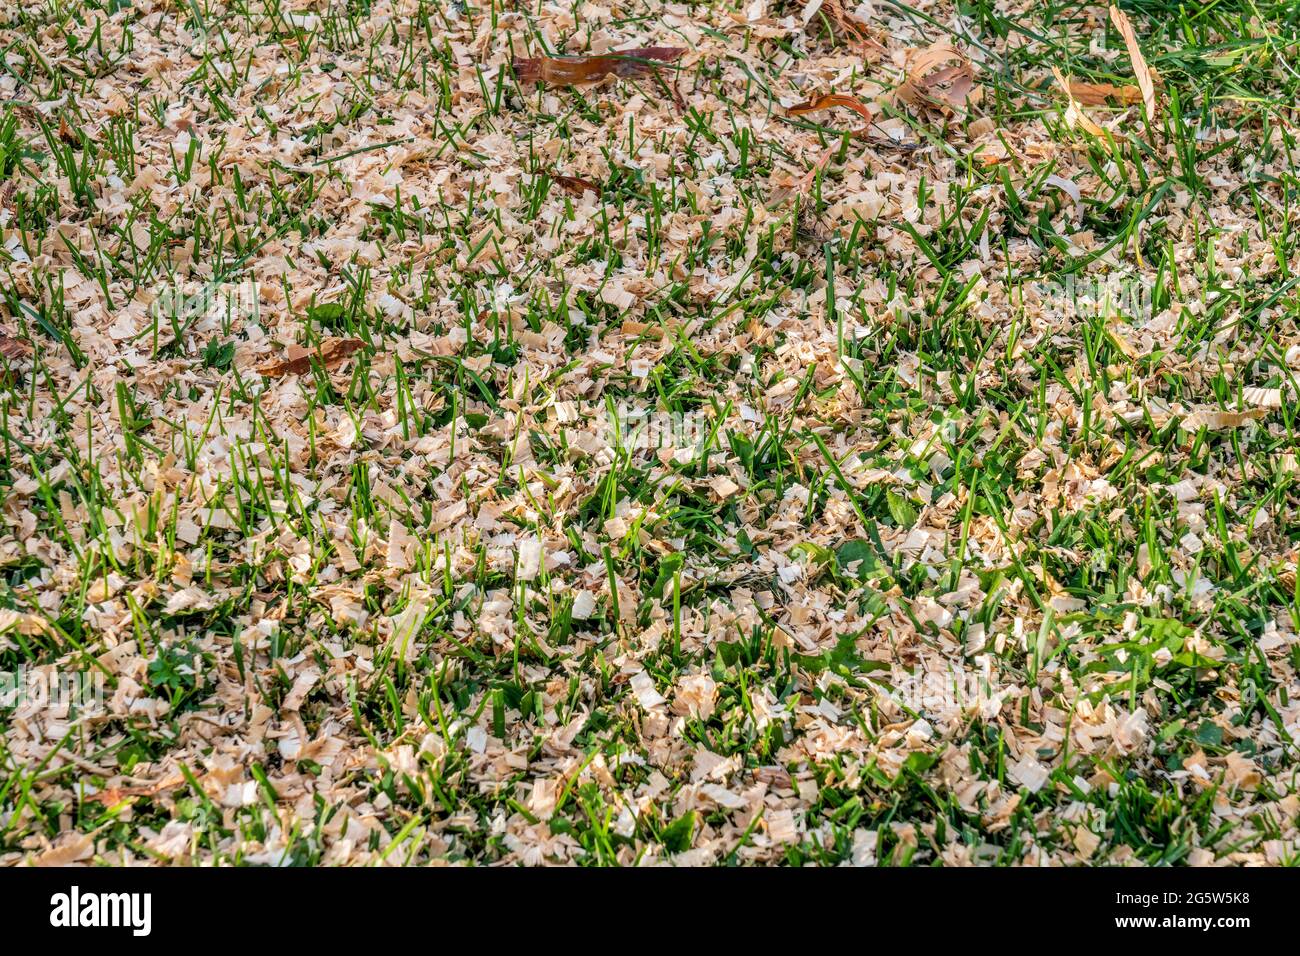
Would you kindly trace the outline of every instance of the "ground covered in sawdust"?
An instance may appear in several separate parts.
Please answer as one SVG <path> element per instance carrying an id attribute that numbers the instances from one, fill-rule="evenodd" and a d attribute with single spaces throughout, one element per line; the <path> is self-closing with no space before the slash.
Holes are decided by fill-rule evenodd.
<path id="1" fill-rule="evenodd" d="M 43 864 L 1282 864 L 1300 861 L 1295 736 L 1300 733 L 1297 434 L 1300 15 L 1290 2 L 1070 4 L 1022 0 L 493 3 L 413 0 L 65 0 L 4 6 L 0 28 L 0 863 Z"/>

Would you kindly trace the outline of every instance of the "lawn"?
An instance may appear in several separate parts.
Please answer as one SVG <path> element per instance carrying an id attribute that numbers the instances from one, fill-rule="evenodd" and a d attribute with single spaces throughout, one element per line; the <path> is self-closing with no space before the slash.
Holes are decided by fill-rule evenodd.
<path id="1" fill-rule="evenodd" d="M 1129 0 L 1115 6 L 1005 0 L 481 3 L 443 0 L 31 0 L 0 12 L 0 864 L 294 865 L 1289 865 L 1299 862 L 1300 548 L 1300 180 L 1300 8 L 1294 2 Z"/>

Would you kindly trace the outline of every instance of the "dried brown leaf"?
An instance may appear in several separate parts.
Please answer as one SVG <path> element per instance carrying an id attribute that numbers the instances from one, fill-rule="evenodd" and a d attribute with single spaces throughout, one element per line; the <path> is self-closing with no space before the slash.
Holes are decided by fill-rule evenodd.
<path id="1" fill-rule="evenodd" d="M 84 834 L 74 831 L 63 835 L 56 844 L 33 858 L 32 865 L 39 867 L 64 867 L 90 858 L 94 853 L 94 842 L 92 838 Z"/>
<path id="2" fill-rule="evenodd" d="M 794 784 L 788 771 L 782 767 L 773 765 L 756 768 L 752 772 L 753 777 L 756 782 L 765 783 L 780 789 L 792 789 Z"/>
<path id="3" fill-rule="evenodd" d="M 787 115 L 798 115 L 836 107 L 843 107 L 852 110 L 865 118 L 874 126 L 875 118 L 869 107 L 858 98 L 847 94 L 825 94 L 810 101 L 787 108 Z M 919 144 L 902 142 L 888 138 L 873 135 L 868 128 L 850 130 L 851 135 L 856 139 L 866 141 L 876 148 L 910 151 L 919 148 Z"/>
<path id="4" fill-rule="evenodd" d="M 585 179 L 578 177 L 549 173 L 549 177 L 558 185 L 567 192 L 573 195 L 581 196 L 586 191 L 592 191 L 598 196 L 602 195 L 602 189 L 600 185 Z"/>
<path id="5" fill-rule="evenodd" d="M 0 331 L 0 354 L 10 359 L 15 360 L 29 356 L 34 352 L 30 345 L 8 335 Z"/>
<path id="6" fill-rule="evenodd" d="M 311 350 L 295 344 L 289 347 L 286 358 L 282 361 L 269 364 L 258 369 L 260 374 L 271 377 L 300 374 L 310 371 L 312 360 L 318 360 L 327 370 L 335 367 L 357 351 L 365 347 L 366 343 L 361 339 L 332 337 L 323 339 L 318 349 Z"/>
<path id="7" fill-rule="evenodd" d="M 106 806 L 112 806 L 130 797 L 152 797 L 165 790 L 174 788 L 185 783 L 184 777 L 177 777 L 149 785 L 129 787 L 111 787 L 85 797 L 86 801 L 102 803 Z"/>
<path id="8" fill-rule="evenodd" d="M 838 107 L 850 109 L 870 121 L 874 119 L 873 115 L 867 106 L 854 95 L 832 93 L 823 95 L 807 102 L 788 108 L 787 113 L 791 115 L 796 115 Z"/>
<path id="9" fill-rule="evenodd" d="M 1114 324 L 1108 326 L 1107 330 L 1111 339 L 1125 356 L 1131 359 L 1135 359 L 1140 358 L 1142 354 L 1139 350 Z"/>
<path id="10" fill-rule="evenodd" d="M 610 75 L 626 78 L 647 75 L 675 61 L 687 52 L 684 48 L 666 47 L 647 47 L 616 51 L 605 55 L 523 58 L 515 59 L 511 65 L 520 83 L 538 83 L 550 85 L 571 85 L 597 82 Z"/>
<path id="11" fill-rule="evenodd" d="M 1133 67 L 1135 77 L 1140 91 L 1146 117 L 1149 122 L 1154 121 L 1156 114 L 1156 106 L 1153 75 L 1144 58 L 1138 43 L 1134 29 L 1130 20 L 1117 6 L 1111 4 L 1109 8 L 1110 19 L 1123 39 Z"/>
<path id="12" fill-rule="evenodd" d="M 1105 130 L 1088 117 L 1072 94 L 1071 83 L 1056 66 L 1052 66 L 1052 72 L 1060 88 L 1065 94 L 1067 101 L 1067 107 L 1065 117 L 1068 126 L 1073 127 L 1078 126 L 1093 135 L 1100 136 L 1104 134 Z"/>
<path id="13" fill-rule="evenodd" d="M 1092 83 L 1080 81 L 1069 78 L 1067 92 L 1079 103 L 1085 105 L 1104 105 L 1114 99 L 1128 106 L 1142 101 L 1142 94 L 1139 88 L 1133 85 L 1119 86 L 1107 83 Z"/>
<path id="14" fill-rule="evenodd" d="M 962 51 L 948 43 L 940 41 L 925 49 L 913 53 L 909 61 L 906 78 L 897 91 L 897 98 L 913 106 L 931 106 L 947 112 L 959 110 L 982 99 L 982 87 L 975 83 L 975 67 Z"/>

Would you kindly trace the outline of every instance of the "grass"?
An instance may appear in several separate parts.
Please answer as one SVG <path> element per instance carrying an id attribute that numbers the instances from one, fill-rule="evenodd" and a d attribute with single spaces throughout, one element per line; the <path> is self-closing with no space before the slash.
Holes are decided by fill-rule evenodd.
<path id="1" fill-rule="evenodd" d="M 855 53 L 822 12 L 802 31 L 801 4 L 771 0 L 756 19 L 745 5 L 570 7 L 348 2 L 295 11 L 279 0 L 48 0 L 0 13 L 1 332 L 21 346 L 0 360 L 0 668 L 101 675 L 104 701 L 68 712 L 15 699 L 0 711 L 0 860 L 252 864 L 1162 864 L 1297 862 L 1300 585 L 1297 581 L 1297 102 L 1300 10 L 1288 2 L 1123 3 L 1159 84 L 1154 118 L 1140 104 L 1083 106 L 1103 135 L 1071 125 L 1050 67 L 1091 83 L 1132 84 L 1135 68 L 1103 8 L 1047 2 L 1022 13 L 989 0 L 917 8 L 886 0 L 870 22 L 891 55 Z M 581 88 L 520 88 L 508 57 L 649 45 L 687 47 L 676 68 Z M 898 102 L 904 51 L 959 40 L 975 65 L 982 98 L 948 111 Z M 350 360 L 282 378 L 258 372 L 293 343 L 313 351 L 334 337 L 365 342 Z M 840 109 L 791 117 L 786 108 L 830 90 L 873 104 L 873 128 Z M 1063 292 L 1110 279 L 1125 295 L 1109 308 L 1068 308 Z M 600 186 L 575 195 L 560 175 Z"/>

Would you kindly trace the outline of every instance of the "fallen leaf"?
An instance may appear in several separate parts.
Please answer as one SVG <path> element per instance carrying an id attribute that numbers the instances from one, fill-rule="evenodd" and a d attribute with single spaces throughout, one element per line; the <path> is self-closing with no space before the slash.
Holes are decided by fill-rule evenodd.
<path id="1" fill-rule="evenodd" d="M 590 190 L 598 196 L 602 194 L 601 186 L 593 182 L 582 178 L 552 173 L 546 174 L 558 185 L 568 193 L 580 196 L 586 191 Z"/>
<path id="2" fill-rule="evenodd" d="M 854 110 L 875 126 L 875 117 L 868 106 L 855 96 L 844 94 L 825 94 L 813 100 L 787 108 L 787 115 L 797 115 L 837 107 L 842 107 Z M 905 151 L 910 151 L 920 148 L 920 143 L 907 143 L 884 137 L 873 135 L 867 127 L 848 131 L 856 139 L 866 141 L 873 147 Z"/>
<path id="3" fill-rule="evenodd" d="M 911 55 L 906 78 L 896 91 L 897 97 L 904 102 L 916 106 L 930 106 L 946 111 L 959 110 L 982 99 L 982 88 L 975 82 L 975 68 L 964 53 L 950 44 L 941 41 Z"/>
<path id="4" fill-rule="evenodd" d="M 1079 126 L 1092 135 L 1101 136 L 1106 131 L 1088 117 L 1072 94 L 1070 81 L 1063 75 L 1057 67 L 1053 65 L 1052 72 L 1059 86 L 1065 94 L 1067 99 L 1067 108 L 1065 112 L 1065 118 L 1067 125 L 1071 128 Z"/>
<path id="5" fill-rule="evenodd" d="M 23 358 L 31 355 L 33 351 L 31 346 L 0 331 L 0 354 L 12 360 Z"/>
<path id="6" fill-rule="evenodd" d="M 94 840 L 85 834 L 73 831 L 65 836 L 55 845 L 35 857 L 31 864 L 38 867 L 62 867 L 91 858 L 94 852 Z"/>
<path id="7" fill-rule="evenodd" d="M 755 781 L 779 788 L 793 789 L 793 781 L 788 771 L 779 766 L 765 766 L 753 769 L 752 774 Z"/>
<path id="8" fill-rule="evenodd" d="M 824 110 L 836 107 L 843 107 L 852 110 L 870 121 L 874 119 L 873 115 L 867 106 L 856 97 L 846 94 L 831 93 L 823 95 L 807 102 L 788 108 L 787 114 L 794 115 Z"/>
<path id="9" fill-rule="evenodd" d="M 1114 324 L 1107 325 L 1107 331 L 1110 337 L 1123 354 L 1130 359 L 1138 359 L 1142 354 L 1138 349 Z"/>
<path id="10" fill-rule="evenodd" d="M 163 791 L 180 785 L 185 782 L 182 776 L 175 779 L 164 781 L 153 785 L 130 787 L 111 787 L 85 797 L 85 801 L 102 803 L 106 806 L 111 806 L 133 797 L 151 797 Z"/>
<path id="11" fill-rule="evenodd" d="M 85 796 L 85 800 L 104 804 L 110 806 L 132 797 L 151 797 L 171 789 L 184 785 L 187 781 L 183 775 L 178 774 L 149 784 L 136 786 L 118 787 L 110 787 L 96 793 Z M 208 775 L 201 773 L 199 780 L 205 779 Z"/>
<path id="12" fill-rule="evenodd" d="M 1140 88 L 1132 85 L 1118 86 L 1107 83 L 1093 83 L 1080 81 L 1070 78 L 1066 92 L 1082 105 L 1104 105 L 1113 99 L 1128 105 L 1143 101 Z"/>
<path id="13" fill-rule="evenodd" d="M 1116 5 L 1111 4 L 1109 8 L 1110 19 L 1123 39 L 1133 67 L 1148 122 L 1155 121 L 1156 108 L 1153 77 L 1140 49 L 1131 21 Z"/>
<path id="14" fill-rule="evenodd" d="M 552 85 L 570 85 L 596 82 L 612 74 L 623 78 L 647 75 L 678 59 L 687 52 L 684 48 L 666 47 L 649 47 L 616 51 L 605 55 L 523 58 L 513 60 L 512 67 L 520 83 L 531 82 Z"/>
<path id="15" fill-rule="evenodd" d="M 357 351 L 365 347 L 366 343 L 362 339 L 329 337 L 323 340 L 317 350 L 311 350 L 295 344 L 290 346 L 285 360 L 258 368 L 260 374 L 271 377 L 299 374 L 310 371 L 312 359 L 316 359 L 327 369 L 333 368 Z"/>

